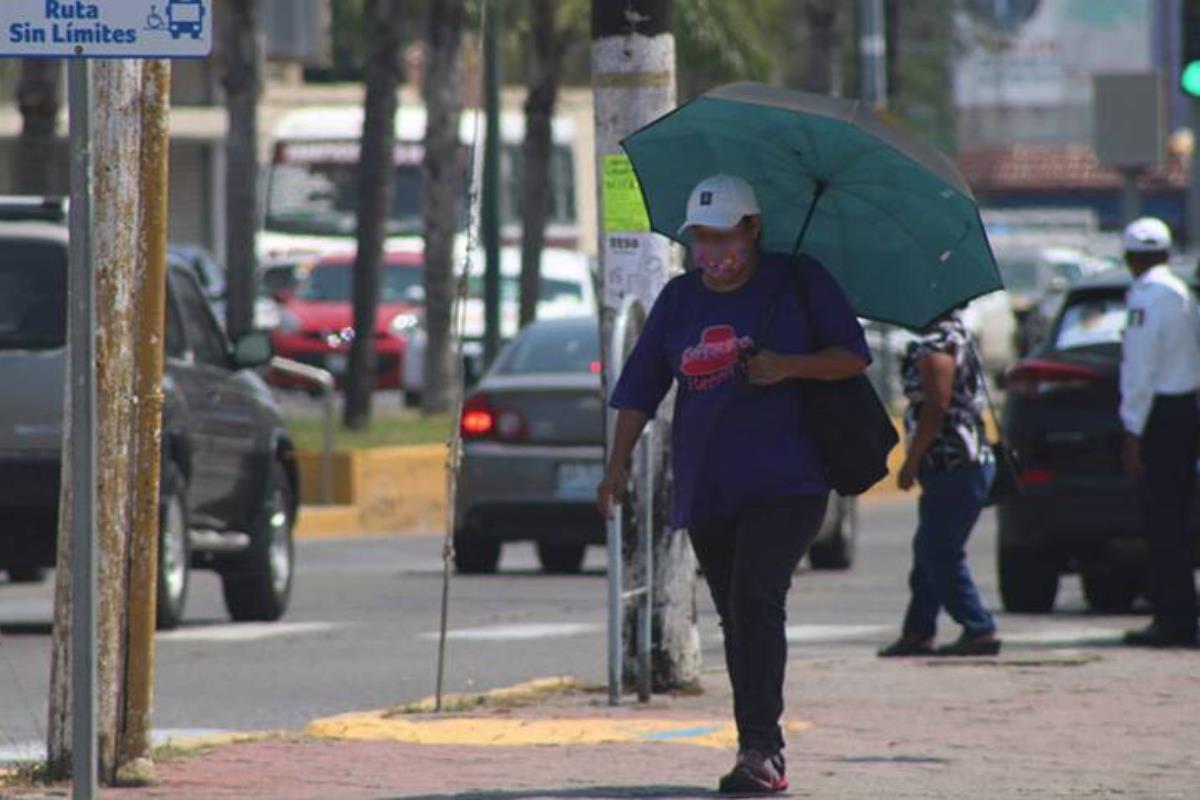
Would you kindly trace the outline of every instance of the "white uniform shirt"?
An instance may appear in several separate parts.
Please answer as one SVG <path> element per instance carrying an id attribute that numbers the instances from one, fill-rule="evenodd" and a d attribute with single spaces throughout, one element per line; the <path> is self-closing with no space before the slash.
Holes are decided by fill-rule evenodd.
<path id="1" fill-rule="evenodd" d="M 1126 430 L 1139 436 L 1145 429 L 1155 394 L 1178 395 L 1200 389 L 1200 311 L 1189 287 L 1164 264 L 1149 269 L 1135 280 L 1127 293 L 1128 321 L 1124 336 L 1120 381 L 1121 395 L 1120 417 Z"/>

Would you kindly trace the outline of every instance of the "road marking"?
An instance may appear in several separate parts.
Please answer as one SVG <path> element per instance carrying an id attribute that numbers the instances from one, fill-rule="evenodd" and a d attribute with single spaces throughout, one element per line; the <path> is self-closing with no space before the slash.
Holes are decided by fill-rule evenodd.
<path id="1" fill-rule="evenodd" d="M 596 632 L 602 630 L 602 625 L 595 623 L 517 623 L 455 629 L 447 632 L 447 639 L 473 641 L 517 641 L 572 636 Z M 419 636 L 426 640 L 438 640 L 439 632 L 427 632 Z"/>
<path id="2" fill-rule="evenodd" d="M 275 622 L 239 623 L 186 627 L 157 634 L 157 640 L 172 642 L 246 642 L 288 636 L 320 633 L 331 630 L 340 625 L 329 622 L 295 622 L 291 623 Z"/>
<path id="3" fill-rule="evenodd" d="M 429 745 L 506 746 L 622 744 L 650 743 L 655 744 L 686 744 L 731 750 L 737 743 L 737 732 L 734 723 L 703 720 L 576 718 L 530 719 L 466 717 L 457 718 L 427 717 L 412 715 L 387 717 L 385 710 L 347 714 L 311 721 L 304 730 L 305 734 L 326 738 L 365 741 L 385 741 Z M 811 722 L 787 722 L 783 728 L 794 733 L 811 730 Z"/>
<path id="4" fill-rule="evenodd" d="M 859 639 L 876 635 L 889 629 L 889 625 L 807 624 L 788 626 L 786 630 L 787 640 L 791 643 L 808 643 L 831 642 Z"/>

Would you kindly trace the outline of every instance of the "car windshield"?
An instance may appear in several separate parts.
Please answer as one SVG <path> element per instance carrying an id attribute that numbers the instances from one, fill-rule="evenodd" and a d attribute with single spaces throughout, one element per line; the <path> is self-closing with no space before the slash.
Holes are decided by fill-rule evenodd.
<path id="1" fill-rule="evenodd" d="M 66 316 L 66 246 L 55 242 L 25 241 L 9 241 L 0 242 L 0 349 L 50 349 L 63 346 L 65 340 Z"/>
<path id="2" fill-rule="evenodd" d="M 297 295 L 299 299 L 309 302 L 350 302 L 352 298 L 352 266 L 348 264 L 326 264 L 317 266 L 300 286 Z M 379 303 L 419 303 L 423 284 L 423 271 L 416 266 L 384 265 L 381 271 Z"/>
<path id="3" fill-rule="evenodd" d="M 1126 324 L 1127 310 L 1123 297 L 1092 297 L 1072 300 L 1063 310 L 1055 342 L 1056 349 L 1064 350 L 1120 344 Z"/>
<path id="4" fill-rule="evenodd" d="M 599 372 L 599 340 L 598 331 L 595 324 L 536 326 L 526 329 L 514 342 L 506 357 L 497 370 L 501 374 L 594 373 Z"/>

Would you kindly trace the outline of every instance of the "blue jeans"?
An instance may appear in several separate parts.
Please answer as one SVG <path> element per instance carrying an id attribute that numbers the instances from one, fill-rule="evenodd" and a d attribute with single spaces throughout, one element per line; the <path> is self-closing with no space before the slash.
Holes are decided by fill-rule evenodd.
<path id="1" fill-rule="evenodd" d="M 911 595 L 903 626 L 905 636 L 922 639 L 935 637 L 938 612 L 944 608 L 969 636 L 985 635 L 996 631 L 995 621 L 983 605 L 967 565 L 965 545 L 983 507 L 995 472 L 994 461 L 946 471 L 922 470 L 919 477 L 922 490 L 919 502 L 919 523 L 913 542 L 914 561 L 909 580 Z"/>

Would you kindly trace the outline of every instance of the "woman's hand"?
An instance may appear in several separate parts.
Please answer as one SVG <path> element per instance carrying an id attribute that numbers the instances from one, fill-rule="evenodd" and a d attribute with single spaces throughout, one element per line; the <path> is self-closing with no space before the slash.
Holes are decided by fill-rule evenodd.
<path id="1" fill-rule="evenodd" d="M 918 463 L 909 458 L 906 459 L 899 473 L 897 481 L 898 487 L 903 491 L 910 491 L 915 484 L 918 470 Z"/>
<path id="2" fill-rule="evenodd" d="M 789 379 L 795 377 L 795 367 L 797 356 L 780 354 L 769 350 L 763 350 L 747 359 L 747 378 L 752 385 L 765 386 L 773 385 Z"/>
<path id="3" fill-rule="evenodd" d="M 597 508 L 601 516 L 605 518 L 611 518 L 613 507 L 623 501 L 628 481 L 628 470 L 625 466 L 617 464 L 611 464 L 606 468 L 604 476 L 597 488 Z"/>

